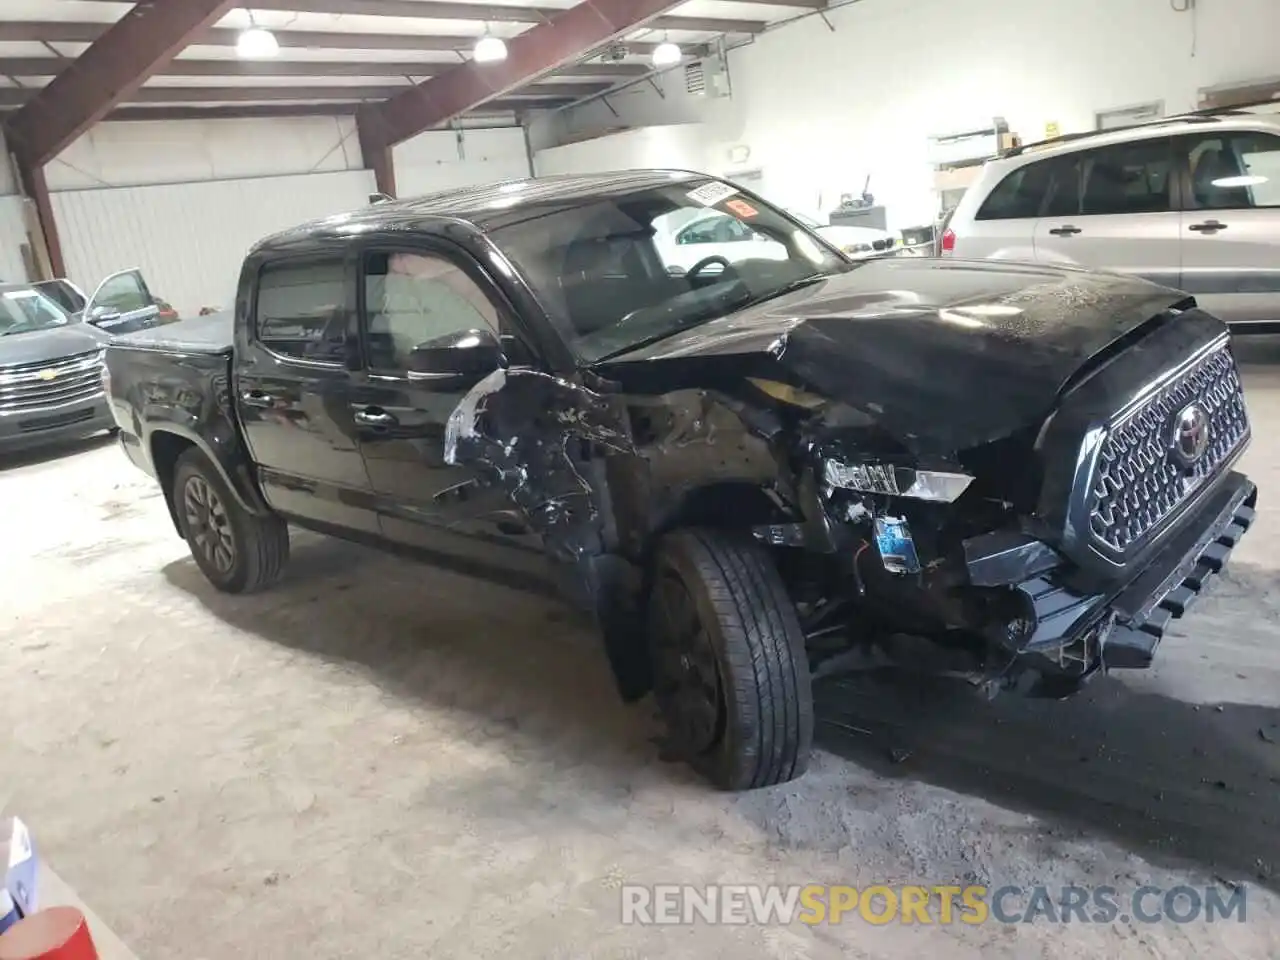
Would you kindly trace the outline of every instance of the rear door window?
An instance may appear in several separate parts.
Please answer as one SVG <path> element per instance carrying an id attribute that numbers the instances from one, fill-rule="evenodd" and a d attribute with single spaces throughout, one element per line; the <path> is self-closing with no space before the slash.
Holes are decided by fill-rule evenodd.
<path id="1" fill-rule="evenodd" d="M 258 340 L 270 351 L 286 358 L 334 364 L 342 363 L 346 355 L 347 333 L 350 310 L 346 267 L 341 259 L 278 263 L 265 266 L 260 275 L 256 310 Z"/>
<path id="2" fill-rule="evenodd" d="M 1168 139 L 1161 138 L 1111 146 L 1080 152 L 1082 179 L 1081 214 L 1086 215 L 1109 215 L 1172 212 L 1175 208 L 1171 197 L 1173 160 L 1172 144 Z"/>
<path id="3" fill-rule="evenodd" d="M 1280 207 L 1280 137 L 1260 132 L 1243 132 L 1209 136 L 1180 138 L 1178 151 L 1185 156 L 1190 177 L 1190 206 L 1195 209 L 1243 209 Z"/>

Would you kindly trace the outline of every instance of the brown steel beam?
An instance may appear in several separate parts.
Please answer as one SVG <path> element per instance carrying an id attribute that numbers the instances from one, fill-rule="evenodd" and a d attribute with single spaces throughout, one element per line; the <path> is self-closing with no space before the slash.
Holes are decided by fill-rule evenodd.
<path id="1" fill-rule="evenodd" d="M 764 5 L 799 8 L 817 11 L 826 9 L 829 4 L 828 0 L 735 0 L 735 2 L 743 4 Z"/>
<path id="2" fill-rule="evenodd" d="M 377 191 L 390 197 L 395 197 L 397 192 L 396 188 L 393 152 L 391 145 L 384 139 L 381 128 L 375 123 L 370 123 L 368 111 L 358 111 L 356 115 L 357 132 L 364 168 L 373 171 Z"/>
<path id="3" fill-rule="evenodd" d="M 126 98 L 125 102 L 131 104 L 182 104 L 281 101 L 309 102 L 328 101 L 384 101 L 415 88 L 407 83 L 393 86 L 267 86 L 259 87 L 237 86 L 216 87 L 148 86 L 136 91 Z M 606 83 L 537 83 L 511 91 L 508 96 L 533 105 L 542 100 L 570 101 L 609 89 Z M 40 91 L 16 88 L 0 88 L 0 106 L 20 106 L 30 103 Z"/>
<path id="4" fill-rule="evenodd" d="M 270 10 L 327 14 L 340 16 L 353 15 L 417 19 L 544 24 L 564 12 L 562 8 L 527 6 L 440 2 L 436 0 L 253 0 L 248 6 L 255 10 Z M 720 33 L 737 33 L 754 34 L 764 31 L 764 22 L 751 20 L 701 17 L 658 17 L 650 26 L 656 29 Z M 117 3 L 121 0 L 97 0 L 101 2 Z"/>
<path id="5" fill-rule="evenodd" d="M 328 116 L 355 116 L 362 105 L 357 102 L 288 104 L 284 103 L 150 106 L 134 106 L 117 108 L 105 117 L 103 122 L 130 122 L 229 119 L 265 119 Z M 563 100 L 529 102 L 525 101 L 497 100 L 486 104 L 480 115 L 511 113 L 533 109 L 545 109 L 566 105 L 573 101 Z"/>
<path id="6" fill-rule="evenodd" d="M 426 129 L 444 123 L 544 76 L 563 64 L 582 58 L 587 52 L 645 26 L 667 10 L 679 5 L 677 0 L 587 0 L 507 41 L 508 55 L 502 62 L 484 64 L 468 61 L 414 87 L 369 110 L 367 123 L 377 124 L 380 138 L 388 144 L 399 143 Z"/>
<path id="7" fill-rule="evenodd" d="M 282 48 L 329 50 L 367 49 L 444 52 L 469 51 L 475 44 L 476 37 L 420 35 L 408 33 L 356 33 L 282 30 L 273 32 Z M 92 43 L 106 31 L 108 24 L 92 23 L 33 22 L 0 22 L 0 42 Z M 238 38 L 238 31 L 215 28 L 206 30 L 190 40 L 191 45 L 234 47 Z M 629 42 L 625 45 L 632 54 L 649 56 L 656 46 L 655 42 Z M 686 52 L 691 56 L 703 56 L 708 52 L 706 46 L 686 46 Z"/>
<path id="8" fill-rule="evenodd" d="M 157 72 L 155 76 L 212 77 L 299 77 L 314 78 L 337 77 L 379 77 L 383 76 L 427 78 L 451 67 L 452 63 L 427 62 L 287 61 L 194 60 L 179 58 Z M 38 57 L 0 57 L 0 75 L 24 78 L 54 76 L 72 62 L 72 58 Z M 645 76 L 651 70 L 646 64 L 630 63 L 613 64 L 598 63 L 568 66 L 556 71 L 556 77 L 604 77 L 631 78 Z"/>
<path id="9" fill-rule="evenodd" d="M 192 36 L 221 18 L 237 0 L 140 0 L 68 67 L 24 105 L 6 126 L 13 148 L 32 166 L 47 163 L 93 124 L 140 87 L 152 73 L 173 59 L 189 42 Z"/>

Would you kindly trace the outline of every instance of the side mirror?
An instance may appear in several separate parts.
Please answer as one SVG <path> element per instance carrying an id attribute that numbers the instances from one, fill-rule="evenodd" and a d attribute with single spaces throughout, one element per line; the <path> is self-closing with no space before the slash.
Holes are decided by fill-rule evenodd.
<path id="1" fill-rule="evenodd" d="M 507 364 L 501 343 L 490 330 L 473 329 L 449 334 L 419 344 L 410 354 L 407 375 L 409 380 L 444 388 L 468 387 Z"/>
<path id="2" fill-rule="evenodd" d="M 89 322 L 94 323 L 104 322 L 118 319 L 121 315 L 120 311 L 104 305 L 99 305 L 92 308 L 89 313 L 88 318 Z"/>

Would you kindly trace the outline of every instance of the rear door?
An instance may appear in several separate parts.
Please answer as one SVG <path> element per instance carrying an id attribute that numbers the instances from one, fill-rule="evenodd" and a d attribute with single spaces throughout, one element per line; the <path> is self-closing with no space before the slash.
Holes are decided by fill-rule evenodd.
<path id="1" fill-rule="evenodd" d="M 508 305 L 490 278 L 462 250 L 443 244 L 367 248 L 361 259 L 360 312 L 365 371 L 351 398 L 359 445 L 364 457 L 383 534 L 392 541 L 446 555 L 513 568 L 544 578 L 548 565 L 540 537 L 530 529 L 502 484 L 486 482 L 474 465 L 451 465 L 445 461 L 445 430 L 451 414 L 482 375 L 474 375 L 468 380 L 410 378 L 408 356 L 422 342 L 484 329 L 501 338 L 512 361 L 529 357 L 526 349 L 513 332 Z"/>
<path id="2" fill-rule="evenodd" d="M 1181 277 L 1181 229 L 1172 141 L 1168 138 L 1155 138 L 1082 151 L 1060 157 L 1051 193 L 1035 229 L 1036 260 L 1068 263 L 1139 276 L 1176 288 Z"/>
<path id="3" fill-rule="evenodd" d="M 1231 132 L 1181 137 L 1178 141 L 1179 165 L 1187 183 L 1185 208 L 1180 216 L 1183 249 L 1181 286 L 1208 310 L 1230 323 L 1280 322 L 1280 137 L 1263 132 Z"/>
<path id="4" fill-rule="evenodd" d="M 357 366 L 354 257 L 336 253 L 269 261 L 259 267 L 247 334 L 236 347 L 234 388 L 235 403 L 265 498 L 275 510 L 297 521 L 374 534 L 378 530 L 352 413 L 353 367 Z"/>
<path id="5" fill-rule="evenodd" d="M 112 335 L 129 333 L 159 325 L 159 310 L 140 271 L 136 268 L 109 275 L 97 288 L 90 298 L 83 315 L 85 321 Z"/>

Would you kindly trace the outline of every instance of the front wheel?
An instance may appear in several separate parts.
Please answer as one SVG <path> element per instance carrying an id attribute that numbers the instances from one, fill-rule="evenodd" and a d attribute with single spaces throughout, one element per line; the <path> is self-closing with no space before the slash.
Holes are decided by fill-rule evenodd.
<path id="1" fill-rule="evenodd" d="M 228 489 L 219 472 L 202 452 L 193 448 L 182 454 L 176 466 L 172 491 L 174 506 L 181 531 L 189 546 L 194 560 L 209 581 L 218 589 L 230 593 L 245 593 L 265 588 L 279 579 L 289 555 L 288 527 L 279 517 L 255 515 L 244 509 Z"/>
<path id="2" fill-rule="evenodd" d="M 650 597 L 648 627 L 656 696 L 674 747 L 701 773 L 722 790 L 744 790 L 783 783 L 801 775 L 807 767 L 814 729 L 812 694 L 803 633 L 792 602 L 768 552 L 754 541 L 713 530 L 682 530 L 665 536 L 656 551 Z"/>

